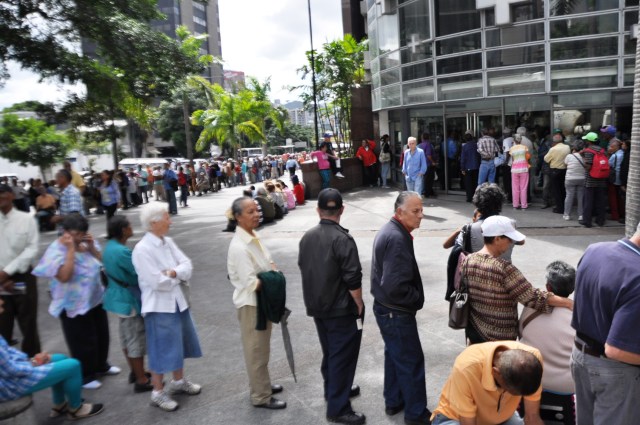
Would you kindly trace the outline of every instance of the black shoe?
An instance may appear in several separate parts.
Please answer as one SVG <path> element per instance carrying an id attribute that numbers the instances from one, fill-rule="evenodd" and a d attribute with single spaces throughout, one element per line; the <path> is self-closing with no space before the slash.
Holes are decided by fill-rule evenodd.
<path id="1" fill-rule="evenodd" d="M 135 383 L 134 386 L 134 391 L 135 393 L 139 393 L 148 392 L 153 390 L 153 384 L 152 386 L 150 379 L 148 382 L 143 384 Z"/>
<path id="2" fill-rule="evenodd" d="M 130 384 L 132 384 L 136 382 L 136 378 L 133 372 L 130 372 L 128 378 L 129 385 Z M 148 379 L 152 378 L 151 377 L 151 373 L 147 372 L 145 372 L 145 377 Z"/>
<path id="3" fill-rule="evenodd" d="M 287 406 L 286 402 L 276 399 L 272 397 L 269 401 L 269 402 L 259 405 L 254 405 L 254 407 L 259 408 L 263 408 L 273 410 L 277 410 L 286 408 Z"/>
<path id="4" fill-rule="evenodd" d="M 283 389 L 282 385 L 276 384 L 272 384 L 271 386 L 272 394 L 277 394 L 282 392 L 283 390 Z"/>
<path id="5" fill-rule="evenodd" d="M 542 209 L 546 209 L 552 206 L 549 204 L 545 204 L 540 208 Z"/>
<path id="6" fill-rule="evenodd" d="M 586 221 L 579 221 L 579 224 L 582 225 L 587 228 L 591 228 L 592 226 L 592 224 L 590 223 L 584 222 Z"/>
<path id="7" fill-rule="evenodd" d="M 430 418 L 432 414 L 432 412 L 427 409 L 427 413 L 425 418 L 419 419 L 415 419 L 413 420 L 405 418 L 403 422 L 407 425 L 431 425 L 431 421 Z"/>
<path id="8" fill-rule="evenodd" d="M 361 388 L 357 385 L 353 385 L 351 388 L 349 395 L 349 398 L 353 398 L 359 396 L 361 392 L 360 389 Z"/>
<path id="9" fill-rule="evenodd" d="M 560 210 L 556 209 L 553 209 L 552 212 L 558 214 L 564 214 L 564 212 Z"/>
<path id="10" fill-rule="evenodd" d="M 391 416 L 393 416 L 397 414 L 403 410 L 404 408 L 404 404 L 401 404 L 401 405 L 394 407 L 386 407 L 385 410 L 386 415 Z"/>
<path id="11" fill-rule="evenodd" d="M 331 417 L 327 416 L 327 421 L 334 423 L 338 423 L 354 425 L 361 425 L 366 422 L 366 418 L 364 414 L 353 412 L 352 412 L 336 417 Z"/>

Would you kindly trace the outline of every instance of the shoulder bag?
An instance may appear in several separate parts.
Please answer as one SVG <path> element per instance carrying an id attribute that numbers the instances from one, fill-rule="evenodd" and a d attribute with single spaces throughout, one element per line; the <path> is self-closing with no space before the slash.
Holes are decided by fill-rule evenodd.
<path id="1" fill-rule="evenodd" d="M 458 268 L 461 271 L 459 279 L 456 283 L 455 289 L 450 297 L 449 318 L 448 326 L 453 329 L 464 329 L 468 326 L 469 306 L 469 297 L 467 281 L 462 265 L 467 257 L 467 256 L 463 251 L 458 258 Z"/>

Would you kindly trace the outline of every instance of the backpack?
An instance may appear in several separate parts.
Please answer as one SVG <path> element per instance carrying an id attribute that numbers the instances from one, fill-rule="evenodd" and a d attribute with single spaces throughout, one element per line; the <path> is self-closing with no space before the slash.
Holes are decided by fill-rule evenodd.
<path id="1" fill-rule="evenodd" d="M 602 148 L 599 151 L 589 148 L 584 150 L 593 154 L 593 161 L 592 166 L 589 172 L 589 177 L 596 179 L 607 179 L 610 174 L 610 167 L 608 159 Z"/>

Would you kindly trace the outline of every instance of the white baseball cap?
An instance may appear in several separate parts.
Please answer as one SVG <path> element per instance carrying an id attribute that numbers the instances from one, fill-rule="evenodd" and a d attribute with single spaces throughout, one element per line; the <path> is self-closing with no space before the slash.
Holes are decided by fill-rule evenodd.
<path id="1" fill-rule="evenodd" d="M 504 216 L 496 216 L 498 215 L 489 217 L 482 222 L 481 226 L 483 237 L 505 236 L 516 242 L 519 242 L 525 240 L 525 235 L 516 230 L 514 220 Z"/>

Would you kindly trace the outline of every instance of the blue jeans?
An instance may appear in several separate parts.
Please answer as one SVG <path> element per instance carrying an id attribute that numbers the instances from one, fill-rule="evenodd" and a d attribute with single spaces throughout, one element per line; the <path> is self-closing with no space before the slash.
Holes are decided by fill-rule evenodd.
<path id="1" fill-rule="evenodd" d="M 417 328 L 416 317 L 411 314 L 400 314 L 377 303 L 373 307 L 373 311 L 385 344 L 385 359 L 384 396 L 386 407 L 394 407 L 405 406 L 405 419 L 412 420 L 419 420 L 427 418 L 427 399 L 425 379 L 425 361 Z"/>
<path id="2" fill-rule="evenodd" d="M 609 359 L 592 356 L 584 353 L 574 347 L 572 355 L 571 369 L 575 384 L 577 422 L 581 425 L 602 425 L 606 424 L 627 425 L 637 424 L 640 412 L 640 367 L 626 364 Z"/>
<path id="3" fill-rule="evenodd" d="M 322 189 L 325 189 L 330 187 L 331 174 L 331 170 L 330 169 L 327 169 L 323 170 L 319 170 L 320 175 L 322 180 Z"/>
<path id="4" fill-rule="evenodd" d="M 405 177 L 407 188 L 408 191 L 412 191 L 418 193 L 418 194 L 422 194 L 423 186 L 423 177 L 422 175 L 418 175 L 415 180 L 411 180 L 411 178 L 407 176 Z"/>
<path id="5" fill-rule="evenodd" d="M 383 186 L 387 186 L 387 177 L 389 173 L 390 169 L 390 162 L 384 162 L 386 163 L 381 163 L 381 176 L 382 184 Z"/>
<path id="6" fill-rule="evenodd" d="M 437 414 L 433 421 L 432 420 L 432 425 L 459 425 L 460 422 L 449 418 L 441 414 Z M 523 425 L 524 423 L 516 411 L 513 416 L 508 420 L 499 425 Z"/>
<path id="7" fill-rule="evenodd" d="M 177 209 L 176 192 L 171 188 L 166 189 L 165 187 L 166 191 L 166 195 L 167 201 L 169 205 L 169 213 L 172 214 L 177 214 Z"/>
<path id="8" fill-rule="evenodd" d="M 495 182 L 495 177 L 496 171 L 495 164 L 493 159 L 489 160 L 482 160 L 480 165 L 479 172 L 478 185 L 486 182 L 493 183 Z"/>
<path id="9" fill-rule="evenodd" d="M 52 369 L 40 382 L 28 390 L 27 394 L 32 394 L 38 391 L 51 387 L 52 391 L 53 405 L 62 405 L 66 400 L 70 408 L 75 409 L 82 405 L 81 393 L 83 380 L 80 362 L 61 354 L 53 354 L 51 357 Z"/>

